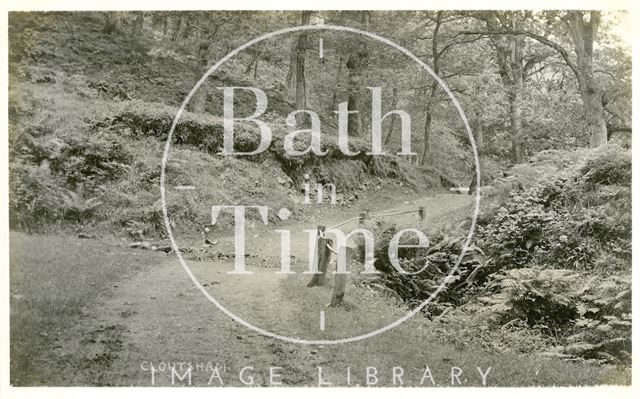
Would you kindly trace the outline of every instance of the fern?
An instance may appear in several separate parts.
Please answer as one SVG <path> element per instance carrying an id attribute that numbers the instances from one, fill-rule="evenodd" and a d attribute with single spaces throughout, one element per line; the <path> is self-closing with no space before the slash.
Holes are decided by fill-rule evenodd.
<path id="1" fill-rule="evenodd" d="M 612 276 L 607 279 L 592 277 L 585 282 L 585 276 L 572 270 L 556 269 L 524 268 L 503 271 L 492 275 L 485 288 L 493 294 L 477 298 L 479 302 L 485 305 L 480 311 L 496 313 L 498 323 L 519 319 L 525 321 L 529 326 L 554 337 L 560 345 L 560 349 L 563 353 L 572 357 L 592 358 L 608 362 L 628 362 L 631 348 L 631 300 L 630 279 Z"/>
<path id="2" fill-rule="evenodd" d="M 84 190 L 82 185 L 79 185 L 75 191 L 70 190 L 66 190 L 66 192 L 61 194 L 63 202 L 63 207 L 67 216 L 74 219 L 79 220 L 90 216 L 94 214 L 96 210 L 102 203 L 98 198 L 94 197 L 88 198 L 84 198 Z"/>

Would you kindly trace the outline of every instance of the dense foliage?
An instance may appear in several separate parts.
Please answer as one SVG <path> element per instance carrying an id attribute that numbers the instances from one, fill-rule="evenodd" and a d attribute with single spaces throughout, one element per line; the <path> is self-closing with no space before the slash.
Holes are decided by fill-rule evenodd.
<path id="1" fill-rule="evenodd" d="M 437 317 L 449 308 L 459 307 L 474 318 L 486 312 L 491 315 L 489 323 L 499 326 L 523 322 L 525 326 L 551 336 L 556 347 L 548 350 L 559 356 L 577 356 L 617 362 L 630 362 L 630 283 L 631 245 L 630 152 L 614 146 L 589 154 L 586 160 L 569 166 L 561 172 L 546 176 L 528 188 L 516 188 L 484 209 L 479 219 L 474 244 L 468 248 L 457 269 L 447 280 L 447 284 L 426 309 L 430 317 Z M 412 305 L 422 302 L 438 289 L 460 256 L 463 238 L 440 237 L 426 250 L 400 253 L 405 271 L 418 271 L 428 262 L 429 267 L 417 275 L 401 274 L 391 268 L 386 253 L 389 239 L 396 229 L 390 226 L 381 235 L 388 238 L 380 241 L 376 249 L 376 266 L 385 272 L 380 281 L 395 294 Z"/>
<path id="2" fill-rule="evenodd" d="M 10 182 L 11 191 L 10 202 L 12 225 L 30 229 L 38 229 L 41 224 L 63 219 L 79 220 L 92 217 L 93 211 L 101 203 L 95 198 L 104 194 L 104 183 L 120 178 L 131 169 L 132 156 L 114 136 L 93 136 L 88 140 L 81 140 L 79 136 L 72 134 L 56 137 L 47 136 L 35 137 L 24 131 L 11 146 L 13 161 L 10 167 L 12 174 Z"/>

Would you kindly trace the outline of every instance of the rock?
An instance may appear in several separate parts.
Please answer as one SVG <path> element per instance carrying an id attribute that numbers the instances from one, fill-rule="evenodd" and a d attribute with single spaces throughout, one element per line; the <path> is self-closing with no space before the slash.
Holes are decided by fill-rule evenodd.
<path id="1" fill-rule="evenodd" d="M 597 347 L 596 346 L 592 344 L 582 342 L 578 343 L 572 344 L 564 348 L 564 352 L 571 355 L 579 355 L 589 351 L 593 350 Z"/>
<path id="2" fill-rule="evenodd" d="M 78 238 L 85 239 L 95 239 L 96 237 L 96 236 L 92 234 L 90 235 L 84 233 L 80 233 L 78 236 Z"/>
<path id="3" fill-rule="evenodd" d="M 469 192 L 469 188 L 467 187 L 451 187 L 450 190 L 451 193 L 460 194 L 466 194 Z"/>
<path id="4" fill-rule="evenodd" d="M 277 177 L 277 182 L 282 185 L 284 185 L 286 182 L 286 180 L 280 177 Z"/>
<path id="5" fill-rule="evenodd" d="M 130 249 L 131 248 L 144 249 L 149 249 L 151 248 L 151 244 L 149 242 L 143 241 L 139 241 L 141 242 L 136 242 L 129 244 Z"/>

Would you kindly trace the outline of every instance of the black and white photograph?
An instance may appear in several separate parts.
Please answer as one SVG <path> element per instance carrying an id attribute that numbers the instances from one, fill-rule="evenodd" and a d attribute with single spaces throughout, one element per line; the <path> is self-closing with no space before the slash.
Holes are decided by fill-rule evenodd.
<path id="1" fill-rule="evenodd" d="M 131 3 L 127 9 L 52 4 L 25 10 L 16 3 L 4 13 L 6 114 L 2 123 L 3 269 L 7 340 L 2 352 L 5 397 L 20 397 L 21 388 L 165 388 L 208 388 L 205 395 L 234 395 L 232 388 L 255 388 L 249 395 L 261 396 L 267 388 L 348 388 L 360 396 L 363 388 L 422 388 L 411 395 L 457 395 L 460 389 L 525 388 L 560 387 L 616 389 L 616 397 L 632 397 L 632 49 L 637 22 L 631 1 L 597 7 L 578 3 L 547 9 L 528 1 L 511 10 L 477 2 L 472 9 L 445 3 L 401 5 L 328 7 L 320 2 L 273 4 L 269 10 L 203 2 L 182 10 L 179 3 Z"/>

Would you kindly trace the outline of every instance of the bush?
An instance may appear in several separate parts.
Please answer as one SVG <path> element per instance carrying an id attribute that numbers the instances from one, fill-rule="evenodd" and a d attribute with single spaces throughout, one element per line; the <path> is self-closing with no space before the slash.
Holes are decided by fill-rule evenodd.
<path id="1" fill-rule="evenodd" d="M 73 133 L 60 137 L 46 136 L 38 139 L 27 136 L 20 141 L 24 143 L 16 157 L 16 161 L 30 163 L 48 169 L 54 174 L 62 178 L 67 186 L 75 189 L 78 185 L 82 184 L 91 189 L 96 185 L 102 182 L 119 178 L 121 174 L 129 169 L 128 165 L 131 161 L 131 155 L 115 137 L 101 136 L 86 136 L 82 133 Z"/>
<path id="2" fill-rule="evenodd" d="M 580 173 L 585 182 L 593 184 L 631 186 L 631 159 L 627 151 L 621 151 L 613 147 L 599 157 L 588 160 L 584 166 L 580 169 Z"/>
<path id="3" fill-rule="evenodd" d="M 37 166 L 21 163 L 10 164 L 9 212 L 10 227 L 24 229 L 30 231 L 37 231 L 45 224 L 59 219 L 62 213 L 60 197 L 61 191 L 61 182 L 47 170 Z"/>
<path id="4" fill-rule="evenodd" d="M 10 224 L 12 228 L 22 228 L 37 230 L 47 223 L 68 219 L 76 222 L 93 217 L 100 203 L 98 199 L 103 193 L 105 182 L 120 179 L 128 169 L 131 156 L 124 146 L 113 138 L 102 136 L 91 136 L 84 138 L 79 134 L 71 134 L 61 137 L 44 136 L 36 139 L 27 133 L 22 133 L 16 142 L 12 152 L 10 198 Z"/>
<path id="5" fill-rule="evenodd" d="M 314 171 L 318 181 L 324 181 L 337 175 L 335 182 L 344 189 L 351 189 L 360 185 L 361 181 L 360 175 L 364 172 L 370 176 L 402 180 L 414 187 L 430 188 L 439 186 L 441 182 L 451 185 L 457 185 L 435 169 L 428 169 L 415 166 L 395 156 L 381 157 L 367 155 L 371 145 L 361 138 L 350 138 L 349 145 L 352 151 L 361 151 L 357 156 L 347 156 L 341 151 L 336 135 L 323 130 L 322 147 L 327 155 L 319 156 L 311 152 L 301 156 L 292 156 L 284 151 L 284 138 L 291 130 L 285 122 L 284 117 L 269 112 L 261 117 L 272 129 L 272 142 L 268 150 L 261 154 L 242 157 L 250 161 L 263 162 L 266 157 L 271 156 L 279 162 L 283 170 L 295 181 L 303 171 Z M 166 139 L 178 109 L 164 104 L 147 103 L 140 101 L 125 102 L 108 120 L 93 123 L 97 127 L 110 127 L 125 135 L 138 136 L 143 135 Z M 204 114 L 198 114 L 184 111 L 176 125 L 173 137 L 174 144 L 184 144 L 193 146 L 210 154 L 218 154 L 222 150 L 224 133 L 222 118 Z M 235 124 L 234 147 L 236 151 L 254 151 L 259 145 L 260 135 L 255 124 L 241 121 Z M 298 133 L 293 142 L 293 147 L 299 150 L 305 149 L 308 145 L 309 137 Z M 347 163 L 354 172 L 334 171 L 328 169 L 337 169 Z M 342 179 L 352 182 L 359 180 L 357 185 L 348 185 Z"/>
<path id="6" fill-rule="evenodd" d="M 151 104 L 140 101 L 122 102 L 119 110 L 108 121 L 95 123 L 97 127 L 109 126 L 120 129 L 124 132 L 134 136 L 138 135 L 153 136 L 166 139 L 178 110 L 177 108 L 158 103 Z M 196 114 L 184 111 L 176 127 L 173 137 L 175 144 L 189 144 L 198 146 L 212 153 L 216 153 L 222 145 L 223 129 L 223 119 L 203 114 Z M 237 130 L 242 137 L 241 128 L 250 126 L 237 123 Z M 258 145 L 257 139 L 253 144 Z"/>
<path id="7" fill-rule="evenodd" d="M 79 185 L 75 191 L 67 190 L 66 193 L 62 193 L 62 198 L 64 205 L 65 217 L 69 218 L 75 221 L 80 222 L 85 221 L 93 215 L 98 207 L 103 204 L 96 197 L 86 198 L 85 199 L 83 186 Z"/>
<path id="8" fill-rule="evenodd" d="M 611 255 L 620 260 L 609 267 L 624 268 L 630 258 L 631 218 L 630 189 L 623 184 L 630 184 L 630 154 L 626 152 L 613 152 L 609 150 L 588 161 L 582 166 L 570 168 L 554 176 L 544 178 L 529 189 L 512 192 L 500 207 L 491 210 L 479 218 L 477 231 L 478 243 L 493 260 L 496 269 L 518 268 L 531 264 L 554 268 L 591 269 L 602 264 L 597 260 L 604 254 Z"/>
<path id="9" fill-rule="evenodd" d="M 495 322 L 501 325 L 518 320 L 525 321 L 527 325 L 555 337 L 558 345 L 557 350 L 563 354 L 588 358 L 597 358 L 609 361 L 630 361 L 631 323 L 630 319 L 631 301 L 630 279 L 617 277 L 603 278 L 591 277 L 565 269 L 553 270 L 537 268 L 523 268 L 509 270 L 492 275 L 485 288 L 489 294 L 478 298 L 477 312 L 491 312 Z"/>
<path id="10" fill-rule="evenodd" d="M 592 153 L 585 160 L 566 166 L 561 172 L 542 178 L 528 188 L 515 188 L 496 205 L 483 210 L 478 220 L 476 234 L 476 247 L 471 247 L 463 259 L 458 270 L 428 309 L 430 315 L 442 314 L 447 308 L 458 308 L 470 321 L 477 315 L 486 315 L 493 328 L 527 328 L 547 338 L 538 339 L 526 334 L 517 333 L 538 343 L 553 342 L 557 347 L 551 351 L 562 357 L 575 357 L 613 362 L 630 362 L 630 279 L 631 241 L 630 153 L 613 147 Z M 397 229 L 391 227 L 381 230 L 376 245 L 376 268 L 383 272 L 379 281 L 409 304 L 415 304 L 429 297 L 440 284 L 459 256 L 463 238 L 435 237 L 425 254 L 406 249 L 399 256 L 406 271 L 417 271 L 428 261 L 428 269 L 416 275 L 403 275 L 394 270 L 388 262 L 387 254 L 388 242 Z"/>
<path id="11" fill-rule="evenodd" d="M 565 356 L 579 357 L 615 362 L 630 362 L 630 281 L 626 276 L 630 273 L 631 250 L 631 212 L 630 183 L 631 161 L 629 152 L 616 147 L 610 147 L 594 153 L 583 162 L 566 168 L 563 172 L 543 179 L 529 189 L 513 192 L 498 209 L 480 219 L 478 231 L 479 244 L 490 258 L 486 270 L 492 271 L 486 285 L 479 290 L 485 294 L 478 299 L 477 311 L 491 310 L 497 315 L 496 322 L 503 323 L 515 320 L 525 321 L 527 325 L 555 338 L 557 345 L 555 352 Z"/>
<path id="12" fill-rule="evenodd" d="M 449 277 L 450 272 L 462 253 L 464 239 L 441 235 L 433 239 L 429 248 L 425 249 L 417 248 L 399 248 L 398 255 L 401 267 L 409 274 L 403 274 L 396 270 L 389 261 L 388 252 L 389 242 L 398 230 L 395 226 L 389 226 L 380 232 L 374 248 L 375 268 L 382 272 L 380 279 L 374 283 L 381 283 L 396 294 L 400 298 L 409 304 L 415 305 L 427 299 L 447 280 L 442 289 L 435 299 L 425 310 L 429 317 L 437 316 L 449 307 L 462 304 L 465 300 L 466 288 L 473 284 L 479 271 L 485 264 L 485 257 L 480 249 L 472 245 L 466 251 L 455 272 Z M 404 239 L 400 244 L 405 245 L 416 244 L 418 238 Z M 359 249 L 362 257 L 365 248 L 361 245 Z"/>

